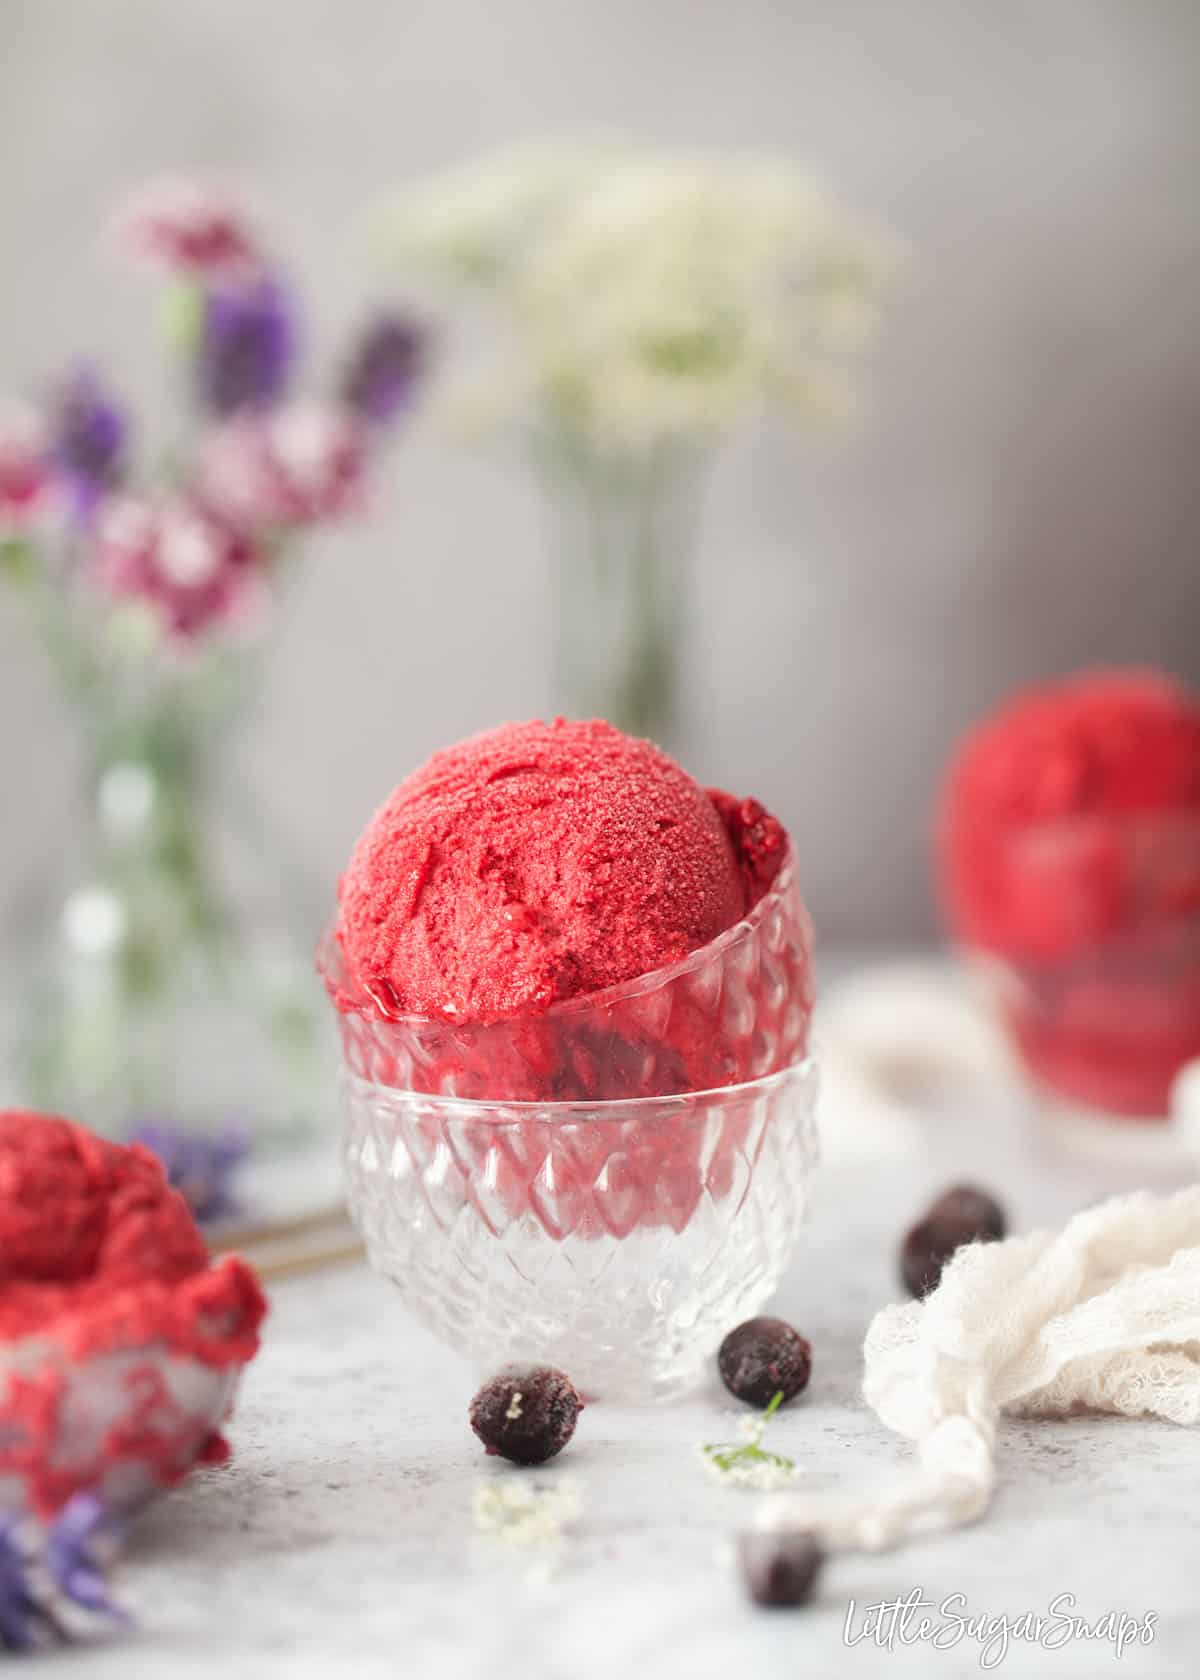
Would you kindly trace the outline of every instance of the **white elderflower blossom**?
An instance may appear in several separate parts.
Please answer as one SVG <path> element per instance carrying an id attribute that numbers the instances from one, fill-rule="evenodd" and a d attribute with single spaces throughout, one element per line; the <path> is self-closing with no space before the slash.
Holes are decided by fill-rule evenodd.
<path id="1" fill-rule="evenodd" d="M 580 1502 L 577 1488 L 573 1481 L 563 1480 L 550 1485 L 536 1484 L 522 1478 L 505 1476 L 480 1481 L 475 1488 L 473 1505 L 475 1525 L 478 1531 L 515 1546 L 555 1545 L 562 1541 L 565 1529 L 579 1514 Z"/>
<path id="2" fill-rule="evenodd" d="M 508 147 L 409 186 L 394 197 L 380 218 L 379 236 L 384 247 L 404 261 L 419 263 L 453 281 L 499 285 L 524 258 L 528 243 L 538 237 L 545 222 L 560 215 L 565 204 L 601 166 L 609 149 L 598 145 L 529 142 Z"/>
<path id="3" fill-rule="evenodd" d="M 737 1426 L 742 1443 L 725 1443 L 705 1444 L 698 1451 L 710 1474 L 723 1483 L 765 1492 L 776 1491 L 790 1483 L 797 1473 L 797 1466 L 791 1458 L 763 1449 L 762 1441 L 768 1425 L 783 1402 L 783 1392 L 777 1392 L 761 1415 L 744 1417 Z"/>
<path id="4" fill-rule="evenodd" d="M 703 1460 L 710 1476 L 725 1485 L 733 1485 L 759 1492 L 776 1492 L 791 1484 L 797 1473 L 796 1466 L 789 1461 L 773 1459 L 740 1461 L 725 1468 L 719 1467 L 702 1448 Z"/>
<path id="5" fill-rule="evenodd" d="M 660 153 L 613 147 L 525 147 L 461 170 L 408 194 L 388 223 L 401 254 L 486 288 L 500 308 L 510 341 L 509 417 L 528 407 L 538 422 L 618 455 L 715 439 L 757 408 L 778 405 L 812 428 L 828 428 L 856 406 L 851 364 L 873 336 L 892 260 L 883 241 L 860 226 L 818 180 L 787 160 Z M 490 409 L 498 418 L 505 412 L 493 382 Z"/>

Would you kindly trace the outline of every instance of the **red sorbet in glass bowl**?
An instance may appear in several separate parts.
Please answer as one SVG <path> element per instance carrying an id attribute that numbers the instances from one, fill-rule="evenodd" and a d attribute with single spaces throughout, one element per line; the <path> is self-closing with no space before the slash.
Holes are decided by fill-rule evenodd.
<path id="1" fill-rule="evenodd" d="M 365 830 L 340 886 L 339 917 L 321 947 L 319 965 L 338 1014 L 344 1059 L 345 1153 L 351 1207 L 373 1260 L 430 1325 L 485 1366 L 517 1357 L 549 1359 L 596 1395 L 659 1398 L 694 1385 L 721 1336 L 771 1293 L 799 1228 L 815 1149 L 813 1065 L 807 1058 L 812 996 L 811 933 L 786 832 L 758 803 L 703 789 L 659 750 L 599 722 L 509 724 L 438 754 L 397 789 Z"/>
<path id="2" fill-rule="evenodd" d="M 1030 1075 L 1049 1093 L 1081 1107 L 1133 1118 L 1165 1117 L 1172 1082 L 1183 1064 L 1200 1054 L 1200 702 L 1182 686 L 1154 672 L 1093 672 L 1018 696 L 967 736 L 951 766 L 943 793 L 939 830 L 940 887 L 950 925 L 963 950 L 980 961 Z"/>

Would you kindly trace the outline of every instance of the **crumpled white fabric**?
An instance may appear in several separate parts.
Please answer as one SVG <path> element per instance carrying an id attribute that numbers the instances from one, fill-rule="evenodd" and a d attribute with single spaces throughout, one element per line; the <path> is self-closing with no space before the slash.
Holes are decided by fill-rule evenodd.
<path id="1" fill-rule="evenodd" d="M 1001 1413 L 1048 1418 L 1084 1411 L 1156 1416 L 1186 1425 L 1200 1421 L 1200 1187 L 1199 1183 L 1167 1196 L 1144 1192 L 1115 1198 L 1076 1214 L 1063 1229 L 962 1248 L 945 1269 L 939 1287 L 923 1301 L 886 1307 L 874 1318 L 865 1341 L 864 1397 L 885 1424 L 915 1442 L 918 1468 L 879 1493 L 859 1500 L 799 1495 L 778 1498 L 761 1514 L 762 1527 L 815 1529 L 829 1547 L 886 1549 L 920 1533 L 971 1522 L 985 1512 L 996 1482 L 995 1443 Z"/>

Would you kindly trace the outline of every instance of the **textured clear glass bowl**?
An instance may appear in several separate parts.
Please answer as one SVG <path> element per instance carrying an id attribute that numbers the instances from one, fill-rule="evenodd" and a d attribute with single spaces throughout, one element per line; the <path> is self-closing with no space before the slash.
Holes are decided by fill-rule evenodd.
<path id="1" fill-rule="evenodd" d="M 726 1332 L 762 1307 L 780 1280 L 806 1210 L 808 1180 L 816 1158 L 816 1066 L 810 1059 L 749 1082 L 709 1091 L 617 1101 L 520 1103 L 479 1102 L 401 1089 L 364 1078 L 350 1066 L 344 1076 L 345 1160 L 350 1208 L 375 1268 L 395 1282 L 407 1304 L 436 1334 L 488 1371 L 512 1359 L 546 1360 L 562 1368 L 590 1397 L 634 1401 L 668 1398 L 697 1386 Z"/>
<path id="2" fill-rule="evenodd" d="M 374 1266 L 396 1283 L 408 1304 L 435 1332 L 487 1370 L 513 1359 L 549 1360 L 592 1396 L 627 1399 L 663 1398 L 695 1386 L 723 1334 L 762 1305 L 778 1282 L 804 1213 L 807 1179 L 815 1157 L 814 1068 L 806 1058 L 812 1002 L 811 931 L 789 854 L 771 888 L 743 921 L 677 964 L 520 1019 L 480 1023 L 391 1014 L 357 986 L 333 931 L 320 948 L 319 965 L 338 1014 L 343 1047 L 348 1198 Z"/>

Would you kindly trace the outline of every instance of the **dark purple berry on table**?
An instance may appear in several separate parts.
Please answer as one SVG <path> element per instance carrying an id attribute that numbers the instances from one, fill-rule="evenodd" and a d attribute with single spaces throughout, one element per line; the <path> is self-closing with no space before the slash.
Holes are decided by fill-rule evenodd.
<path id="1" fill-rule="evenodd" d="M 583 1402 L 571 1381 L 561 1372 L 550 1367 L 510 1365 L 499 1372 L 480 1388 L 471 1403 L 469 1415 L 471 1426 L 489 1454 L 502 1456 L 513 1462 L 526 1465 L 542 1464 L 557 1455 L 572 1437 Z"/>
<path id="2" fill-rule="evenodd" d="M 943 1267 L 954 1251 L 953 1247 L 947 1249 L 941 1244 L 938 1233 L 928 1221 L 921 1221 L 909 1229 L 902 1242 L 900 1258 L 901 1279 L 908 1293 L 918 1299 L 932 1292 L 938 1285 Z"/>
<path id="3" fill-rule="evenodd" d="M 999 1203 L 988 1193 L 971 1186 L 954 1186 L 942 1194 L 904 1237 L 900 1257 L 901 1278 L 906 1288 L 914 1297 L 923 1297 L 938 1286 L 944 1267 L 959 1248 L 969 1243 L 1002 1240 L 1006 1231 L 1006 1217 Z"/>
<path id="4" fill-rule="evenodd" d="M 811 1372 L 811 1345 L 794 1328 L 778 1318 L 759 1317 L 744 1322 L 726 1336 L 718 1351 L 718 1367 L 724 1386 L 737 1398 L 758 1408 L 766 1408 L 778 1393 L 786 1403 L 807 1388 Z"/>
<path id="5" fill-rule="evenodd" d="M 756 1604 L 767 1607 L 796 1607 L 807 1603 L 812 1596 L 824 1559 L 822 1550 L 813 1534 L 803 1531 L 772 1533 L 746 1533 L 739 1539 L 739 1561 L 747 1593 Z"/>
<path id="6" fill-rule="evenodd" d="M 973 1186 L 959 1185 L 944 1192 L 932 1205 L 927 1216 L 939 1224 L 972 1232 L 972 1240 L 1002 1240 L 1006 1233 L 1007 1225 L 1005 1212 L 997 1200 L 988 1193 Z"/>

